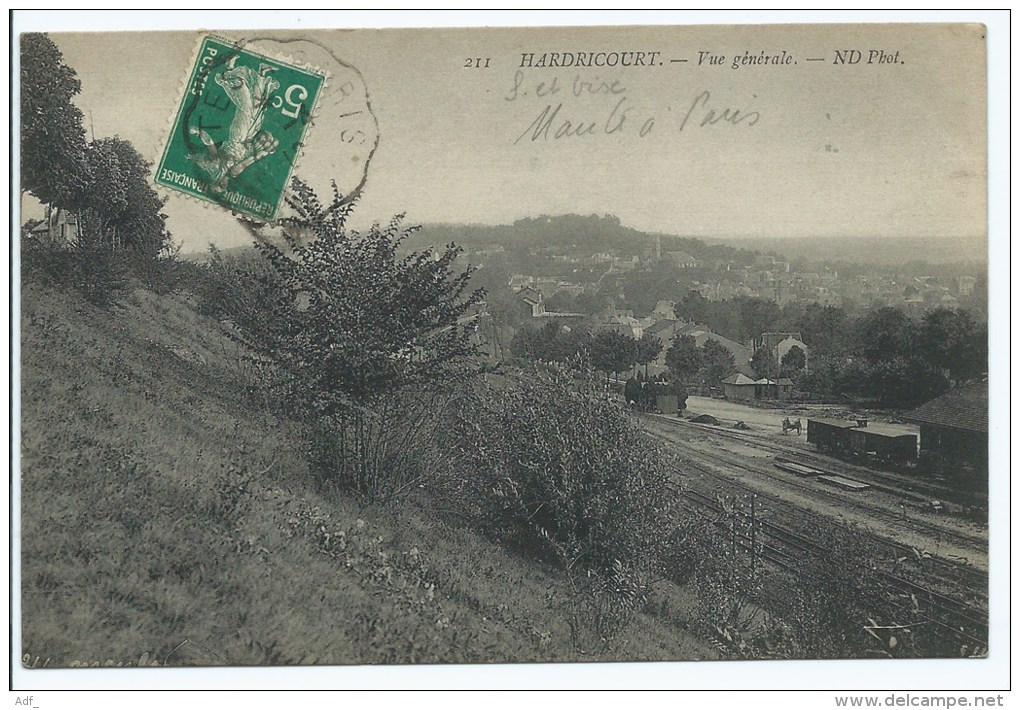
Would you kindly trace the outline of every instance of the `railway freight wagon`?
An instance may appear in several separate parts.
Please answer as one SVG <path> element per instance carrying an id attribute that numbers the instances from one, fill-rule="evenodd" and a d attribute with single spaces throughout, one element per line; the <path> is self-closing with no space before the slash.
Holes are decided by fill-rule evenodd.
<path id="1" fill-rule="evenodd" d="M 807 441 L 815 445 L 818 452 L 830 453 L 836 455 L 850 455 L 848 430 L 857 426 L 856 422 L 844 420 L 822 419 L 807 419 Z"/>
<path id="2" fill-rule="evenodd" d="M 866 458 L 896 464 L 903 464 L 917 460 L 917 435 L 905 430 L 905 427 L 881 424 L 870 424 L 864 420 L 809 419 L 807 427 L 807 442 L 815 444 L 818 451 L 832 454 L 843 457 Z"/>

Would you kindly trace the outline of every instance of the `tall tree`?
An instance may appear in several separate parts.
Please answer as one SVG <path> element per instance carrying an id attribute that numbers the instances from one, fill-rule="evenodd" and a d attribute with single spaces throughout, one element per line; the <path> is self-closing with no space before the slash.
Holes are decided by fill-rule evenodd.
<path id="1" fill-rule="evenodd" d="M 586 359 L 590 352 L 591 346 L 591 334 L 582 328 L 576 327 L 562 334 L 561 339 L 561 349 L 566 359 L 568 360 Z"/>
<path id="2" fill-rule="evenodd" d="M 694 291 L 690 291 L 684 295 L 674 308 L 675 315 L 679 318 L 683 318 L 696 323 L 708 323 L 710 319 L 711 302 L 706 299 L 700 292 Z"/>
<path id="3" fill-rule="evenodd" d="M 806 353 L 798 346 L 794 345 L 784 354 L 780 365 L 779 374 L 783 377 L 792 377 L 804 369 L 806 365 Z"/>
<path id="4" fill-rule="evenodd" d="M 671 347 L 666 352 L 666 364 L 674 381 L 685 384 L 690 382 L 700 369 L 702 362 L 702 351 L 697 345 L 694 337 L 686 334 L 680 334 L 674 337 Z"/>
<path id="5" fill-rule="evenodd" d="M 840 353 L 844 350 L 849 339 L 847 313 L 841 308 L 833 306 L 823 306 L 816 302 L 811 302 L 806 305 L 802 314 L 796 321 L 796 330 L 800 331 L 805 341 L 811 344 L 812 354 L 820 356 Z"/>
<path id="6" fill-rule="evenodd" d="M 131 248 L 153 258 L 169 247 L 170 235 L 166 228 L 166 215 L 161 212 L 165 202 L 150 185 L 148 179 L 150 166 L 128 141 L 116 137 L 96 140 L 89 145 L 86 152 L 85 195 L 78 205 L 82 239 L 90 243 Z"/>
<path id="7" fill-rule="evenodd" d="M 913 357 L 917 330 L 916 323 L 900 309 L 893 307 L 880 307 L 865 314 L 855 325 L 856 348 L 870 363 L 878 363 L 900 357 Z"/>
<path id="8" fill-rule="evenodd" d="M 779 371 L 779 367 L 775 355 L 769 347 L 760 347 L 751 357 L 750 364 L 759 378 L 775 379 L 778 375 Z"/>
<path id="9" fill-rule="evenodd" d="M 755 337 L 765 332 L 776 330 L 781 313 L 781 309 L 775 302 L 755 297 L 740 297 L 735 300 L 739 308 L 741 329 L 740 339 L 745 340 Z"/>
<path id="10" fill-rule="evenodd" d="M 910 408 L 944 394 L 950 387 L 948 380 L 941 369 L 933 366 L 922 358 L 912 358 L 896 357 L 875 364 L 869 371 L 860 391 L 868 396 L 877 400 L 884 406 L 899 408 Z"/>
<path id="11" fill-rule="evenodd" d="M 702 356 L 701 375 L 703 380 L 711 386 L 718 386 L 722 380 L 736 372 L 736 366 L 734 354 L 724 346 L 715 340 L 709 339 L 701 346 Z"/>
<path id="12" fill-rule="evenodd" d="M 81 84 L 74 70 L 65 64 L 61 52 L 46 34 L 27 33 L 20 36 L 20 133 L 21 189 L 30 193 L 43 203 L 72 210 L 84 191 L 83 176 L 86 144 L 81 111 L 73 102 L 73 97 L 80 92 Z"/>
<path id="13" fill-rule="evenodd" d="M 954 381 L 960 382 L 980 376 L 988 370 L 987 328 L 978 325 L 966 310 L 938 308 L 928 312 L 923 316 L 919 332 L 919 347 L 928 363 L 947 372 Z"/>
<path id="14" fill-rule="evenodd" d="M 591 351 L 592 365 L 599 370 L 605 372 L 607 385 L 611 375 L 628 369 L 635 363 L 635 341 L 629 337 L 611 330 L 602 330 L 595 334 L 591 342 Z"/>
<path id="15" fill-rule="evenodd" d="M 648 380 L 648 365 L 656 359 L 662 351 L 664 346 L 661 340 L 656 336 L 645 332 L 640 339 L 636 342 L 635 362 L 639 365 L 643 365 L 645 369 L 645 379 Z"/>

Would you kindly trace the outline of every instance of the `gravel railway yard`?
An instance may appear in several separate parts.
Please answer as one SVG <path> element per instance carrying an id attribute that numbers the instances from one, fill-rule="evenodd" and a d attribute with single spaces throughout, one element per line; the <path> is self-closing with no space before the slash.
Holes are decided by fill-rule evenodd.
<path id="1" fill-rule="evenodd" d="M 885 581 L 906 599 L 922 599 L 938 622 L 956 631 L 964 640 L 977 641 L 987 636 L 988 580 L 988 529 L 964 499 L 937 482 L 918 479 L 909 471 L 887 471 L 816 453 L 804 435 L 782 434 L 783 417 L 800 417 L 803 423 L 814 414 L 800 410 L 763 409 L 692 396 L 683 417 L 648 414 L 637 418 L 646 433 L 663 444 L 676 456 L 682 476 L 680 482 L 689 506 L 707 516 L 717 515 L 727 499 L 756 500 L 765 558 L 775 566 L 794 574 L 799 559 L 828 552 L 815 534 L 822 520 L 854 524 L 868 536 Z M 836 484 L 817 475 L 802 475 L 776 467 L 777 459 L 808 467 L 836 479 Z M 719 423 L 693 423 L 688 418 L 710 413 Z M 838 485 L 843 479 L 868 486 L 855 491 Z M 933 499 L 941 502 L 941 511 L 930 505 Z M 733 428 L 738 421 L 748 428 Z"/>

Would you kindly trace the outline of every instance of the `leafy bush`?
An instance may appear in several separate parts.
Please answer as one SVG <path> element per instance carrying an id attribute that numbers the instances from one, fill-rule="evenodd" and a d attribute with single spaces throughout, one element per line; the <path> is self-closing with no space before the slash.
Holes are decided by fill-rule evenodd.
<path id="1" fill-rule="evenodd" d="M 379 398 L 370 407 L 362 407 L 344 417 L 332 416 L 316 419 L 305 426 L 305 443 L 312 468 L 325 476 L 324 481 L 343 490 L 352 491 L 370 501 L 383 502 L 400 496 L 427 481 L 434 486 L 445 467 L 443 463 L 444 453 L 435 443 L 444 419 L 444 412 L 453 399 L 443 391 L 435 392 L 407 390 Z"/>
<path id="2" fill-rule="evenodd" d="M 868 534 L 853 524 L 824 522 L 817 524 L 814 534 L 826 551 L 804 557 L 795 569 L 784 575 L 760 570 L 756 576 L 727 559 L 725 534 L 717 535 L 715 542 L 700 553 L 694 580 L 699 600 L 699 618 L 722 651 L 733 658 L 854 658 L 887 657 L 924 658 L 981 655 L 982 646 L 963 645 L 948 623 L 935 623 L 926 616 L 932 612 L 922 600 L 889 587 L 879 570 L 873 542 Z"/>
<path id="3" fill-rule="evenodd" d="M 832 657 L 864 656 L 871 644 L 864 630 L 869 617 L 880 618 L 887 605 L 866 534 L 855 526 L 832 523 L 823 525 L 817 530 L 818 538 L 831 553 L 811 557 L 803 566 L 801 572 L 810 589 L 808 593 L 793 595 L 797 603 L 796 615 L 803 623 L 803 630 L 810 635 L 805 640 L 805 645 L 812 655 L 823 658 Z"/>
<path id="4" fill-rule="evenodd" d="M 939 616 L 940 612 L 929 608 L 925 601 L 890 586 L 878 570 L 877 554 L 866 532 L 854 525 L 833 522 L 820 525 L 816 534 L 829 553 L 815 556 L 802 565 L 799 574 L 804 581 L 786 595 L 791 605 L 784 615 L 791 621 L 792 637 L 801 648 L 803 656 L 819 658 L 873 657 L 905 657 L 924 658 L 961 656 L 960 639 L 951 629 L 952 624 L 934 623 L 927 615 Z"/>
<path id="5" fill-rule="evenodd" d="M 637 569 L 629 568 L 617 560 L 610 572 L 604 574 L 590 568 L 583 577 L 574 581 L 575 590 L 580 598 L 580 604 L 574 606 L 568 618 L 574 643 L 579 646 L 587 646 L 593 642 L 604 645 L 627 626 L 648 600 L 651 591 L 646 575 Z"/>
<path id="6" fill-rule="evenodd" d="M 60 287 L 73 289 L 89 302 L 99 306 L 109 306 L 128 287 L 130 270 L 121 252 L 108 247 L 81 244 L 68 247 L 49 246 L 25 238 L 22 242 L 21 255 L 22 276 Z"/>
<path id="7" fill-rule="evenodd" d="M 176 252 L 169 252 L 155 258 L 132 250 L 122 250 L 118 253 L 126 262 L 131 273 L 142 287 L 160 296 L 192 290 L 203 274 L 197 264 L 179 259 Z"/>
<path id="8" fill-rule="evenodd" d="M 667 462 L 663 454 L 631 424 L 624 411 L 587 381 L 578 381 L 577 375 L 554 370 L 515 376 L 477 386 L 461 408 L 456 433 L 464 500 L 468 501 L 478 524 L 489 534 L 538 559 L 556 562 L 569 574 L 576 590 L 585 594 L 584 623 L 606 637 L 622 627 L 647 596 L 650 576 L 660 570 L 664 551 L 662 543 L 676 524 L 676 499 L 666 473 Z"/>
<path id="9" fill-rule="evenodd" d="M 287 198 L 297 217 L 281 220 L 289 252 L 262 240 L 256 243 L 260 259 L 230 262 L 214 254 L 204 302 L 229 324 L 228 334 L 256 358 L 271 365 L 273 385 L 294 416 L 306 425 L 314 461 L 331 484 L 373 498 L 403 490 L 413 475 L 397 469 L 420 437 L 429 414 L 419 398 L 422 392 L 439 393 L 479 368 L 471 310 L 481 302 L 482 291 L 466 292 L 472 269 L 457 273 L 452 267 L 461 250 L 452 244 L 439 251 L 400 253 L 401 244 L 419 228 L 402 226 L 402 216 L 397 216 L 384 228 L 376 224 L 364 235 L 346 226 L 355 205 L 336 192 L 328 205 L 323 205 L 311 189 L 295 179 L 293 197 Z"/>
<path id="10" fill-rule="evenodd" d="M 74 290 L 94 305 L 107 306 L 116 301 L 120 295 L 135 284 L 163 296 L 193 286 L 196 280 L 196 266 L 180 260 L 174 250 L 168 250 L 156 257 L 130 248 L 119 248 L 108 245 L 81 240 L 71 243 L 46 243 L 30 237 L 23 237 L 21 247 L 21 264 L 23 277 Z"/>

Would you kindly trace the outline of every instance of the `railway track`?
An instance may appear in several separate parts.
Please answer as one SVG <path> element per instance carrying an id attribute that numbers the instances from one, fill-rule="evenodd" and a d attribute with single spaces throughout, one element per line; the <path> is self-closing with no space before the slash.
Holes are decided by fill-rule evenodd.
<path id="1" fill-rule="evenodd" d="M 690 470 L 701 474 L 704 482 L 715 481 L 724 491 L 756 496 L 765 505 L 769 518 L 776 521 L 775 535 L 780 538 L 797 536 L 796 544 L 809 551 L 815 544 L 809 534 L 817 530 L 819 525 L 832 519 L 805 506 L 819 499 L 841 509 L 862 504 L 853 493 L 842 493 L 819 484 L 809 479 L 801 479 L 789 474 L 781 474 L 770 462 L 750 467 L 735 454 L 722 455 L 697 449 L 682 457 L 683 464 Z M 866 525 L 869 535 L 877 548 L 891 554 L 897 561 L 893 571 L 903 562 L 902 567 L 911 569 L 927 585 L 926 590 L 937 595 L 933 587 L 967 600 L 972 605 L 988 608 L 988 580 L 987 571 L 974 565 L 921 551 L 890 536 L 878 533 Z M 791 505 L 790 501 L 746 484 L 732 475 L 719 472 L 737 469 L 757 481 L 765 478 L 802 494 L 803 505 Z M 870 506 L 864 509 L 866 523 L 880 517 L 893 528 L 903 525 L 903 521 L 879 507 Z M 965 550 L 983 546 L 985 539 L 971 536 L 961 536 L 961 546 Z M 660 432 L 646 431 L 653 437 L 674 445 L 684 444 Z M 941 527 L 928 525 L 925 532 L 930 536 L 946 537 L 946 531 Z M 916 528 L 918 521 L 912 520 L 908 529 Z M 812 551 L 817 554 L 824 552 L 817 548 Z M 695 496 L 704 494 L 688 491 Z"/>
<path id="2" fill-rule="evenodd" d="M 924 503 L 934 499 L 947 500 L 978 507 L 987 506 L 987 500 L 970 492 L 953 486 L 909 476 L 902 473 L 890 472 L 851 463 L 778 440 L 769 439 L 767 444 L 770 449 L 779 450 L 804 462 L 823 467 L 835 473 L 865 480 L 876 488 L 897 496 Z M 700 431 L 710 432 L 712 435 L 760 448 L 764 443 L 760 434 L 750 434 L 710 424 L 702 424 L 655 415 L 644 415 L 652 420 L 661 424 L 676 427 L 690 427 Z"/>
<path id="3" fill-rule="evenodd" d="M 892 597 L 901 596 L 905 602 L 897 607 L 900 612 L 907 613 L 914 623 L 932 624 L 962 640 L 980 647 L 988 644 L 988 619 L 985 611 L 916 582 L 886 571 L 878 570 L 877 575 L 884 588 Z M 795 573 L 802 578 L 805 574 L 804 561 L 810 557 L 833 556 L 837 553 L 814 539 L 776 523 L 759 518 L 755 522 L 760 539 L 751 539 L 749 534 L 734 535 L 734 543 L 746 551 L 755 550 L 763 559 L 787 572 Z M 725 529 L 725 513 L 719 500 L 694 490 L 678 490 L 679 495 L 690 504 L 687 509 Z M 773 601 L 780 601 L 773 595 Z"/>
<path id="4" fill-rule="evenodd" d="M 820 484 L 810 478 L 800 478 L 779 472 L 771 462 L 761 465 L 751 465 L 740 460 L 736 455 L 711 452 L 705 452 L 705 457 L 724 467 L 733 467 L 758 477 L 762 476 L 786 486 L 826 500 L 835 505 L 846 506 L 850 496 L 858 496 L 854 493 L 844 493 Z M 978 535 L 972 535 L 948 529 L 943 526 L 930 523 L 916 516 L 910 518 L 909 523 L 905 523 L 902 517 L 891 512 L 882 506 L 862 506 L 867 508 L 868 515 L 874 519 L 880 519 L 893 528 L 906 528 L 915 533 L 919 532 L 931 538 L 949 539 L 963 547 L 970 548 L 980 545 L 984 540 Z M 900 545 L 893 540 L 889 540 L 890 545 L 896 547 L 899 552 L 913 554 L 910 546 Z M 863 500 L 852 501 L 861 506 Z"/>
<path id="5" fill-rule="evenodd" d="M 757 440 L 756 447 L 769 457 L 766 463 L 750 464 L 737 454 L 699 450 L 690 453 L 703 461 L 699 462 L 686 455 L 685 462 L 703 473 L 761 496 L 775 497 L 703 465 L 707 462 L 724 469 L 749 474 L 756 480 L 766 479 L 780 483 L 784 488 L 803 493 L 805 497 L 822 501 L 843 509 L 849 504 L 865 509 L 870 519 L 879 520 L 892 529 L 901 529 L 910 534 L 921 534 L 929 538 L 952 543 L 965 550 L 980 549 L 986 545 L 986 537 L 980 533 L 973 533 L 927 522 L 915 514 L 907 521 L 889 510 L 886 506 L 874 505 L 864 505 L 864 500 L 855 500 L 847 494 L 822 485 L 809 478 L 803 479 L 787 473 L 782 473 L 773 466 L 772 452 L 761 448 L 761 442 Z M 890 538 L 887 543 L 903 555 L 912 556 L 917 554 L 914 547 L 901 544 Z M 683 441 L 672 438 L 661 431 L 646 429 L 646 433 L 667 443 L 685 445 Z M 945 564 L 960 567 L 959 563 L 937 556 L 931 556 L 936 565 Z M 827 469 L 827 472 L 850 476 L 856 475 L 855 470 Z M 986 572 L 980 564 L 972 564 L 986 577 Z"/>
<path id="6" fill-rule="evenodd" d="M 796 522 L 798 526 L 809 530 L 828 517 L 812 511 L 801 509 L 794 513 L 787 513 L 789 502 L 743 483 L 685 456 L 684 464 L 720 481 L 728 488 L 734 488 L 746 495 L 753 495 L 769 504 L 774 515 Z M 853 494 L 840 493 L 801 478 L 776 473 L 766 465 L 761 467 L 751 466 L 735 460 L 730 457 L 704 452 L 705 456 L 721 467 L 737 467 L 756 476 L 765 475 L 786 487 L 790 487 L 821 498 L 840 507 L 853 503 Z M 959 577 L 974 584 L 986 581 L 987 577 L 985 571 L 967 563 L 932 555 L 923 558 L 931 564 L 949 572 L 951 577 Z M 891 539 L 873 534 L 878 542 L 901 557 L 915 558 L 919 553 L 915 548 Z M 947 531 L 937 526 L 930 526 L 931 535 L 945 535 Z M 961 537 L 961 543 L 968 545 L 983 542 L 969 537 Z M 896 516 L 867 508 L 867 515 L 874 515 L 878 512 L 899 522 Z"/>

